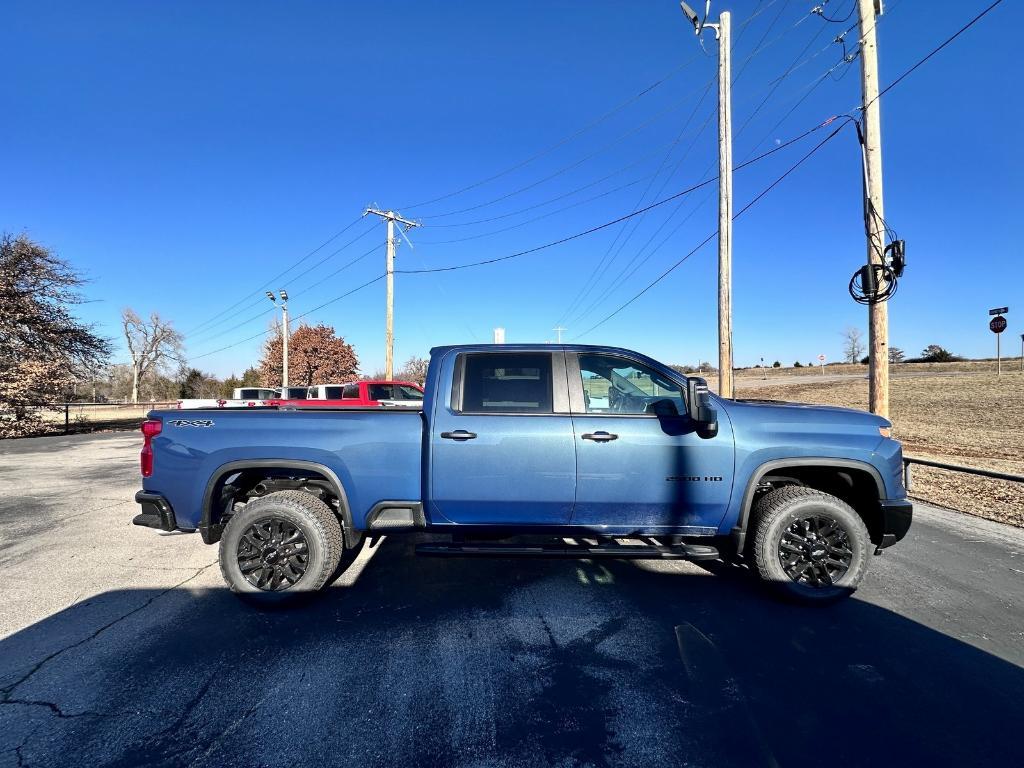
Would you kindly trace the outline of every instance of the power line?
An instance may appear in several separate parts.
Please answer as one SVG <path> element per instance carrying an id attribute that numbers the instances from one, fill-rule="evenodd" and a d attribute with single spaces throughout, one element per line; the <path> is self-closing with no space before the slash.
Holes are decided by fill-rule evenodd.
<path id="1" fill-rule="evenodd" d="M 619 255 L 645 216 L 641 216 L 632 222 L 634 226 L 620 245 L 619 239 L 626 231 L 630 224 L 624 223 L 581 288 L 556 324 L 561 325 L 568 315 L 582 302 L 587 298 Z M 691 152 L 697 140 L 709 123 L 714 114 L 713 111 L 701 126 L 671 172 L 666 175 L 655 197 L 660 195 Z M 634 206 L 634 210 L 640 207 L 650 191 L 656 178 L 667 165 L 671 152 L 671 147 Z M 710 81 L 703 94 L 691 113 L 676 139 L 677 143 L 683 136 L 710 90 L 714 81 Z"/>
<path id="2" fill-rule="evenodd" d="M 476 188 L 522 168 L 577 138 L 653 91 L 691 64 L 700 58 L 695 56 L 678 65 L 663 76 L 634 95 L 576 131 L 550 145 L 531 156 L 497 173 L 456 190 L 434 198 L 409 205 L 400 206 L 401 209 L 413 209 L 445 200 Z"/>
<path id="3" fill-rule="evenodd" d="M 265 316 L 267 310 L 260 310 L 256 314 L 237 324 L 203 340 L 200 344 L 206 344 Z M 330 274 L 322 278 L 321 281 L 325 281 L 357 263 L 379 249 L 384 244 L 380 243 L 375 245 L 367 251 L 344 265 Z"/>
<path id="4" fill-rule="evenodd" d="M 715 181 L 717 176 L 707 179 L 661 200 L 612 220 L 588 229 L 545 244 L 503 256 L 457 265 L 416 270 L 395 270 L 395 274 L 416 274 L 454 271 L 506 261 L 553 247 L 605 229 L 691 193 Z M 824 122 L 756 157 L 737 166 L 736 170 L 753 164 L 799 141 L 831 123 L 838 118 L 832 117 Z"/>
<path id="5" fill-rule="evenodd" d="M 739 127 L 735 134 L 736 137 L 742 134 L 744 130 L 769 101 L 783 81 L 792 73 L 801 59 L 820 37 L 823 32 L 827 31 L 827 27 L 822 26 L 816 34 L 809 40 L 807 44 L 782 76 L 776 80 L 761 102 Z"/>
<path id="6" fill-rule="evenodd" d="M 752 59 L 763 50 L 761 47 L 767 37 L 771 32 L 788 7 L 791 0 L 785 0 L 785 1 L 753 48 L 751 53 L 747 56 L 741 64 L 737 73 L 733 79 L 733 85 L 737 82 L 742 75 Z M 739 35 L 736 42 L 739 43 Z"/>
<path id="7" fill-rule="evenodd" d="M 621 271 L 589 305 L 572 319 L 572 324 L 579 324 L 585 318 L 589 316 L 598 308 L 602 306 L 604 302 L 617 288 L 628 282 L 639 269 L 645 264 L 712 198 L 714 191 L 710 190 L 692 210 L 677 223 L 675 227 L 652 249 L 642 259 L 638 258 L 646 251 L 657 236 L 681 210 L 687 199 L 681 199 L 678 204 L 638 251 L 630 261 L 626 263 Z"/>
<path id="8" fill-rule="evenodd" d="M 817 14 L 824 20 L 831 23 L 845 23 L 851 18 L 855 11 L 857 5 L 856 0 L 853 0 L 849 11 L 845 17 L 841 19 L 827 17 L 824 13 L 825 6 L 827 5 L 829 0 L 824 0 L 822 4 L 812 9 L 811 13 Z"/>
<path id="9" fill-rule="evenodd" d="M 374 278 L 347 292 L 333 298 L 314 308 L 292 318 L 292 320 L 298 320 L 307 316 L 321 309 L 345 298 L 371 285 L 384 279 L 386 275 L 382 274 Z M 195 356 L 189 359 L 194 361 L 232 348 L 270 333 L 273 329 L 268 329 L 241 340 L 212 351 Z"/>
<path id="10" fill-rule="evenodd" d="M 716 229 L 694 248 L 668 268 L 640 291 L 608 315 L 575 338 L 579 338 L 590 333 L 611 319 L 638 299 L 711 241 L 717 236 L 718 232 Z M 754 205 L 791 174 L 797 170 L 800 166 L 840 132 L 852 119 L 848 119 L 841 124 L 837 128 L 749 202 L 733 216 L 733 220 L 737 219 Z M 826 124 L 830 123 L 836 118 L 832 118 Z"/>
<path id="11" fill-rule="evenodd" d="M 865 109 L 897 85 L 904 79 L 974 25 L 1004 0 L 996 0 L 952 35 L 903 73 L 894 81 L 880 91 L 872 101 L 860 107 L 861 111 Z"/>
<path id="12" fill-rule="evenodd" d="M 582 128 L 524 160 L 498 173 L 441 196 L 410 205 L 402 206 L 403 209 L 417 208 L 453 197 L 502 177 L 519 169 L 546 155 L 583 134 L 663 84 L 701 58 L 697 56 L 689 59 L 640 92 Z M 575 167 L 612 146 L 620 140 L 653 122 L 652 120 L 625 134 L 594 154 L 584 157 L 581 161 L 561 169 L 554 174 L 528 186 L 480 205 L 440 214 L 421 214 L 418 218 L 425 219 L 439 218 L 478 209 L 495 203 L 545 182 Z M 740 24 L 740 35 L 754 19 L 773 5 L 778 0 L 771 0 L 762 9 L 760 1 L 757 8 Z M 748 60 L 761 51 L 759 50 L 753 52 Z M 804 20 L 800 19 L 794 27 Z"/>
<path id="13" fill-rule="evenodd" d="M 599 184 L 627 170 L 636 167 L 663 150 L 675 145 L 677 141 L 673 140 L 658 146 L 651 151 L 642 155 L 638 159 L 611 172 L 600 178 L 569 191 L 535 204 L 513 211 L 480 219 L 463 222 L 447 223 L 430 223 L 430 228 L 451 228 L 471 226 L 495 221 L 519 215 L 537 209 L 579 193 Z M 642 181 L 648 177 L 644 176 L 635 181 Z"/>
<path id="14" fill-rule="evenodd" d="M 857 28 L 859 24 L 855 23 L 848 27 L 827 45 L 795 67 L 793 71 L 805 65 L 838 42 L 843 44 L 843 57 L 831 67 L 801 89 L 804 93 L 776 123 L 757 141 L 752 144 L 747 155 L 749 157 L 807 100 L 821 84 L 839 68 L 852 63 L 860 54 L 859 46 L 851 53 L 847 52 L 845 38 L 849 33 Z M 895 0 L 887 6 L 887 16 L 891 16 L 892 12 L 901 4 L 901 0 Z M 881 17 L 877 17 L 872 25 L 868 30 L 874 29 Z M 782 80 L 786 74 L 776 80 Z"/>
<path id="15" fill-rule="evenodd" d="M 274 282 L 307 259 L 311 257 L 343 234 L 358 223 L 362 219 L 359 217 L 334 234 L 325 241 L 301 258 L 290 267 L 271 279 L 264 286 L 253 293 L 261 292 L 272 286 Z M 202 322 L 184 335 L 188 335 L 194 333 L 214 320 L 228 313 L 247 300 L 252 294 L 251 292 L 233 305 Z"/>
<path id="16" fill-rule="evenodd" d="M 717 234 L 717 229 L 693 249 L 672 265 L 640 291 L 596 324 L 582 333 L 576 339 L 588 334 L 614 317 L 660 282 L 689 258 L 714 239 Z M 985 9 L 901 75 L 874 98 L 871 104 L 894 87 L 911 73 L 966 31 L 1003 1 L 996 0 Z M 841 131 L 853 119 L 849 117 L 821 142 L 734 215 L 734 220 L 748 210 Z"/>
<path id="17" fill-rule="evenodd" d="M 288 288 L 292 287 L 297 280 L 308 274 L 337 255 L 368 235 L 375 228 L 371 227 L 361 234 L 349 241 L 298 274 L 292 277 L 281 287 Z M 205 330 L 194 332 L 185 336 L 194 340 L 196 336 L 202 336 L 226 322 L 230 321 L 233 317 L 226 317 L 210 324 Z M 262 303 L 264 298 L 263 293 L 258 293 L 253 301 L 236 311 L 244 312 Z M 296 267 L 298 263 L 271 279 L 267 285 L 275 285 L 280 277 Z M 243 302 L 237 302 L 233 307 L 237 307 Z M 312 252 L 307 255 L 312 256 Z"/>
<path id="18" fill-rule="evenodd" d="M 484 202 L 456 210 L 448 211 L 443 213 L 421 216 L 422 219 L 429 220 L 448 217 L 481 209 L 495 204 L 534 188 L 568 172 L 607 151 L 621 142 L 681 108 L 687 103 L 693 92 L 682 98 L 643 122 L 621 134 L 598 149 L 559 169 L 540 179 Z"/>

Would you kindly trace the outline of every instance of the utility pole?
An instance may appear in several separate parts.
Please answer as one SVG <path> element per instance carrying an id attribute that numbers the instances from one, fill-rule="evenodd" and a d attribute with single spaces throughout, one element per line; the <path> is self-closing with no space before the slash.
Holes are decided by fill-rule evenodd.
<path id="1" fill-rule="evenodd" d="M 708 0 L 703 20 L 683 1 L 679 5 L 699 37 L 705 28 L 714 29 L 719 45 L 718 79 L 719 83 L 719 227 L 718 232 L 719 258 L 718 281 L 718 309 L 719 395 L 731 399 L 734 394 L 733 371 L 732 314 L 731 294 L 733 210 L 732 178 L 733 174 L 731 108 L 731 14 L 727 11 L 720 13 L 718 24 L 709 24 L 706 20 L 711 5 Z"/>
<path id="2" fill-rule="evenodd" d="M 865 216 L 867 231 L 867 262 L 869 266 L 882 265 L 885 246 L 879 87 L 876 32 L 876 17 L 882 13 L 881 0 L 857 0 L 861 40 L 861 65 L 864 157 L 865 175 Z M 889 371 L 887 302 L 880 301 L 868 304 L 869 318 L 869 400 L 871 412 L 887 418 L 889 414 Z M 883 277 L 879 277 L 878 291 L 884 290 Z"/>
<path id="3" fill-rule="evenodd" d="M 288 294 L 284 289 L 279 291 L 281 301 L 282 317 L 282 354 L 283 358 L 282 387 L 288 387 L 288 345 L 289 341 L 288 320 L 288 311 L 287 306 Z M 270 300 L 276 304 L 276 298 L 273 292 L 267 290 L 266 294 Z"/>
<path id="4" fill-rule="evenodd" d="M 558 326 L 552 329 L 557 333 L 557 343 L 560 344 L 562 343 L 562 333 L 569 329 Z"/>
<path id="5" fill-rule="evenodd" d="M 384 211 L 372 208 L 367 208 L 363 215 L 372 214 L 377 215 L 387 222 L 386 286 L 386 296 L 385 377 L 389 380 L 393 378 L 394 361 L 393 356 L 393 325 L 394 317 L 393 313 L 394 293 L 394 261 L 397 243 L 395 236 L 395 222 L 405 226 L 406 230 L 419 226 L 419 223 L 404 218 L 392 211 Z"/>

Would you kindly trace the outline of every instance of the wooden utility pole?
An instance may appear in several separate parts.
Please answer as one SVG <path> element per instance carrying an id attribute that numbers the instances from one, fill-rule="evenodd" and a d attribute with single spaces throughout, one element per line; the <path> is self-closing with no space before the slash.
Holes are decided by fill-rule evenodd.
<path id="1" fill-rule="evenodd" d="M 731 14 L 726 11 L 721 13 L 717 24 L 707 23 L 706 16 L 702 18 L 684 1 L 680 1 L 681 9 L 699 38 L 705 28 L 714 29 L 719 45 L 719 227 L 718 231 L 719 255 L 718 284 L 719 383 L 718 392 L 720 396 L 730 398 L 734 395 L 733 372 L 732 318 L 731 293 L 733 210 L 732 177 L 733 173 L 731 111 Z M 706 11 L 710 9 L 710 3 L 706 3 Z"/>
<path id="2" fill-rule="evenodd" d="M 861 41 L 860 55 L 861 65 L 865 187 L 865 216 L 867 231 L 867 264 L 882 265 L 885 246 L 883 190 L 879 88 L 876 32 L 876 16 L 882 13 L 881 0 L 857 0 L 858 6 Z M 887 302 L 881 301 L 868 304 L 869 318 L 869 399 L 871 412 L 887 418 L 889 414 L 889 363 Z M 879 274 L 878 291 L 885 290 L 884 278 Z"/>
<path id="3" fill-rule="evenodd" d="M 719 395 L 726 398 L 734 397 L 733 376 L 732 324 L 731 294 L 733 197 L 732 186 L 731 65 L 731 13 L 723 12 L 720 16 L 717 32 L 719 43 L 719 257 L 718 290 L 719 354 Z"/>
<path id="4" fill-rule="evenodd" d="M 394 261 L 397 244 L 395 233 L 395 222 L 402 224 L 408 229 L 419 226 L 418 222 L 411 221 L 404 218 L 392 211 L 384 211 L 372 208 L 367 208 L 363 215 L 374 214 L 379 216 L 387 222 L 386 282 L 386 311 L 385 360 L 385 377 L 390 380 L 394 375 L 393 344 L 393 328 L 394 314 L 393 310 L 394 296 Z"/>

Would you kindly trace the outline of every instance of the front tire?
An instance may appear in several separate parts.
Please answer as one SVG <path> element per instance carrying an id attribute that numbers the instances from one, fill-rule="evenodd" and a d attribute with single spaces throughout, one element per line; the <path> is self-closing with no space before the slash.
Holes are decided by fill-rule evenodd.
<path id="1" fill-rule="evenodd" d="M 851 507 L 839 498 L 811 488 L 791 486 L 771 491 L 759 499 L 754 510 L 755 532 L 753 547 L 754 562 L 760 577 L 783 595 L 805 602 L 829 602 L 853 594 L 865 574 L 870 543 L 869 534 L 863 521 Z"/>
<path id="2" fill-rule="evenodd" d="M 304 491 L 280 491 L 254 500 L 229 519 L 220 543 L 219 558 L 222 575 L 231 589 L 241 597 L 265 603 L 282 602 L 322 588 L 338 566 L 343 551 L 343 540 L 341 526 L 335 514 L 323 501 Z"/>

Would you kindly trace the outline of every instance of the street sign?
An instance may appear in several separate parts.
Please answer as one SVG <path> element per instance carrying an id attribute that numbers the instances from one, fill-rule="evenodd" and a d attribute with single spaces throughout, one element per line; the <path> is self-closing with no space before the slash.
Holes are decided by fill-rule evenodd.
<path id="1" fill-rule="evenodd" d="M 989 312 L 990 315 L 999 315 L 1004 314 L 1008 312 L 1008 307 L 998 308 L 990 309 Z"/>
<path id="2" fill-rule="evenodd" d="M 819 354 L 817 358 L 819 361 L 824 362 L 826 358 L 827 357 L 823 354 Z"/>
<path id="3" fill-rule="evenodd" d="M 1007 323 L 1006 318 L 1000 315 L 993 318 L 989 323 L 989 327 L 992 332 L 998 334 L 1002 333 L 1007 328 Z"/>

